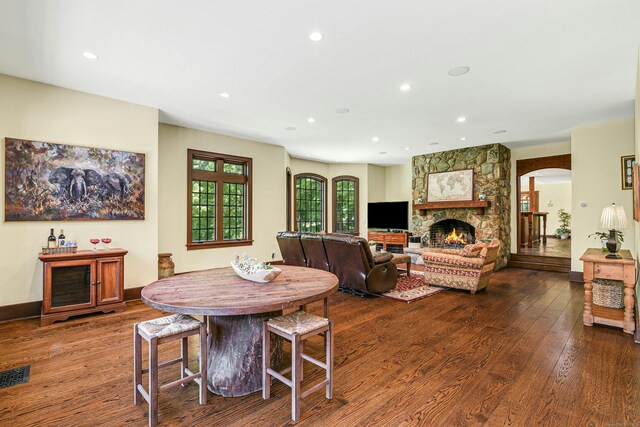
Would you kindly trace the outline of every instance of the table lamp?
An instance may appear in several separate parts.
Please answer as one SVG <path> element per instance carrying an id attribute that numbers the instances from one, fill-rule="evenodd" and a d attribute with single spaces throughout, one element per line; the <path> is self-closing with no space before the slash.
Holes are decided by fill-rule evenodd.
<path id="1" fill-rule="evenodd" d="M 616 206 L 615 202 L 612 205 L 604 208 L 601 216 L 600 225 L 602 228 L 609 229 L 610 235 L 606 245 L 610 253 L 605 257 L 608 258 L 620 259 L 622 257 L 618 255 L 619 245 L 617 234 L 619 229 L 625 229 L 628 227 L 626 215 L 623 206 Z"/>

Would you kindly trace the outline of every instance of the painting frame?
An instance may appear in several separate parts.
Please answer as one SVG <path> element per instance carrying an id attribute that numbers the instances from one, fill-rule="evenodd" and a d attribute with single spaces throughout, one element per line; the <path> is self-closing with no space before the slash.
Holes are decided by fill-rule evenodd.
<path id="1" fill-rule="evenodd" d="M 145 176 L 146 154 L 102 148 L 6 137 L 4 141 L 4 222 L 46 221 L 93 221 L 116 220 L 145 220 Z"/>
<path id="2" fill-rule="evenodd" d="M 635 221 L 640 221 L 640 164 L 635 163 L 633 169 L 633 217 Z"/>
<path id="3" fill-rule="evenodd" d="M 475 184 L 474 179 L 474 168 L 460 169 L 441 172 L 434 172 L 427 175 L 426 181 L 427 187 L 427 203 L 462 201 L 473 201 Z M 444 196 L 443 192 L 445 183 L 452 190 L 457 190 L 454 194 Z M 430 190 L 437 187 L 441 189 L 440 194 Z M 460 192 L 455 188 L 457 184 L 460 184 Z"/>
<path id="4" fill-rule="evenodd" d="M 622 190 L 631 190 L 633 187 L 633 170 L 635 162 L 635 155 L 628 155 L 626 156 L 621 156 L 621 186 Z"/>

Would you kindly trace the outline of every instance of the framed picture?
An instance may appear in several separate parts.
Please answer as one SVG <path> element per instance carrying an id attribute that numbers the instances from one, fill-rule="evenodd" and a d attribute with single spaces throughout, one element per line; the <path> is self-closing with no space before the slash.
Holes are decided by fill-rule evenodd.
<path id="1" fill-rule="evenodd" d="M 473 169 L 458 170 L 428 174 L 427 179 L 427 202 L 460 201 L 472 201 L 474 192 L 474 178 Z"/>
<path id="2" fill-rule="evenodd" d="M 5 138 L 5 221 L 110 220 L 144 220 L 145 195 L 145 154 L 9 138 Z"/>
<path id="3" fill-rule="evenodd" d="M 634 164 L 633 169 L 633 203 L 633 216 L 635 221 L 640 221 L 640 164 Z"/>
<path id="4" fill-rule="evenodd" d="M 635 163 L 635 155 L 631 155 L 627 156 L 621 156 L 622 190 L 628 190 L 632 189 L 633 185 L 632 177 L 633 173 L 633 167 Z"/>

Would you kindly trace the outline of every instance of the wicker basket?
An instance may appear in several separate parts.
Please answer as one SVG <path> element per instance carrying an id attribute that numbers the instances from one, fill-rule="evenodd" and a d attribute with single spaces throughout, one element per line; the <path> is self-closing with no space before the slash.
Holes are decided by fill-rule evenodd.
<path id="1" fill-rule="evenodd" d="M 603 307 L 612 308 L 624 308 L 624 281 L 600 279 L 595 279 L 593 282 L 593 304 Z"/>
<path id="2" fill-rule="evenodd" d="M 49 254 L 73 253 L 76 253 L 78 248 L 77 246 L 62 246 L 64 247 L 51 248 L 43 247 L 42 250 L 42 254 L 46 255 Z"/>

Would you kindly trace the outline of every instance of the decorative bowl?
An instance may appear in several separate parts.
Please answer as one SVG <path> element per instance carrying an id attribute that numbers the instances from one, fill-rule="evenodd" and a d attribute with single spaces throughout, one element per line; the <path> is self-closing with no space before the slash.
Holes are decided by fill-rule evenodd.
<path id="1" fill-rule="evenodd" d="M 262 283 L 267 283 L 275 279 L 282 271 L 274 266 L 270 269 L 259 270 L 253 273 L 246 273 L 239 269 L 235 263 L 231 261 L 231 265 L 235 273 L 242 278 L 250 281 Z"/>

